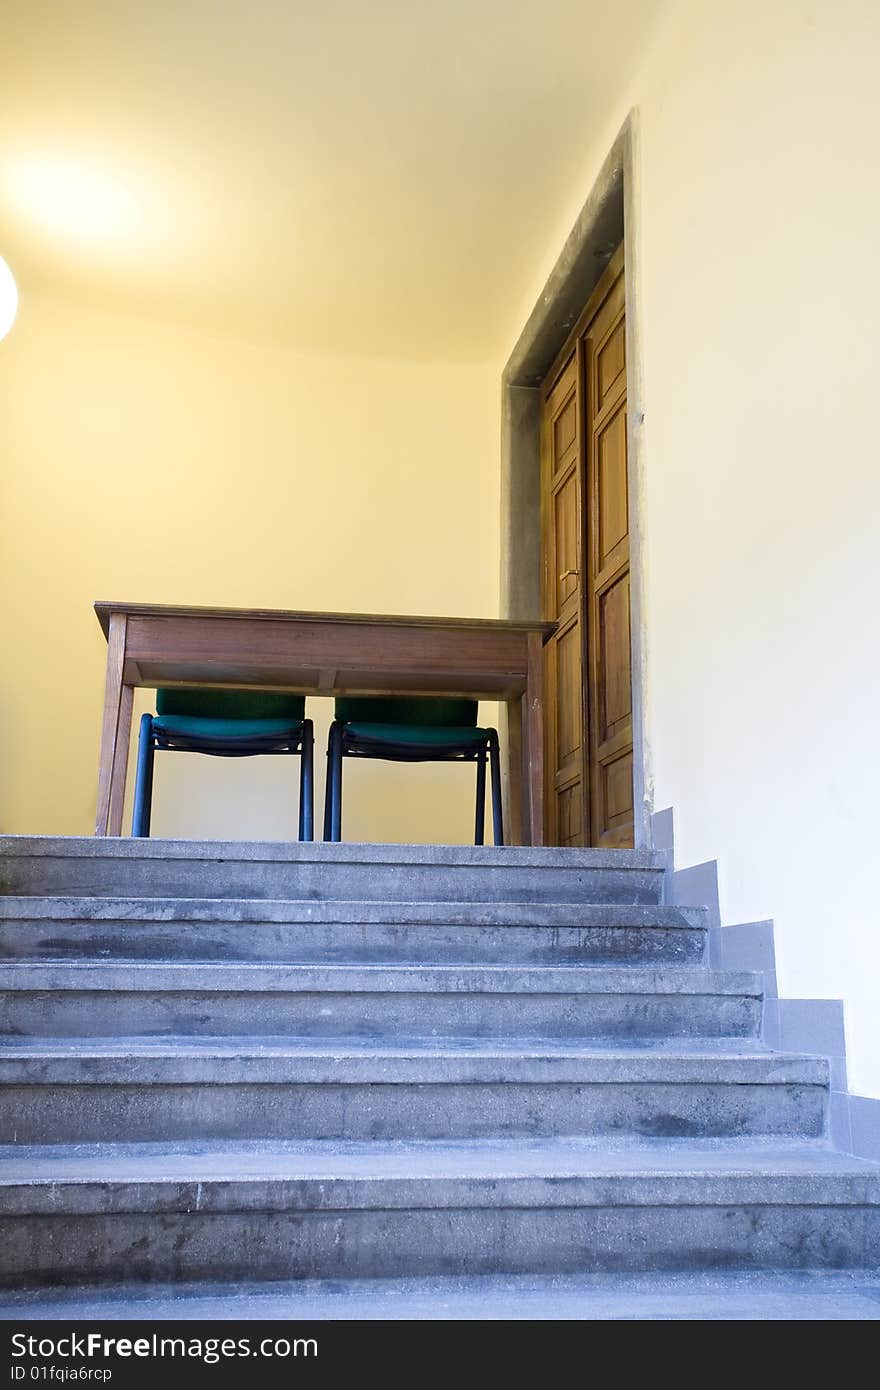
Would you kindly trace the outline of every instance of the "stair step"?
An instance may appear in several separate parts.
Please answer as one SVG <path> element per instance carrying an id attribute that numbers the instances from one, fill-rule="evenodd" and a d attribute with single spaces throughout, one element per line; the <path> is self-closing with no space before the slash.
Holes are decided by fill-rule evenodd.
<path id="1" fill-rule="evenodd" d="M 196 1302 L 219 1281 L 281 1281 L 279 1299 L 326 1298 L 325 1278 L 365 1318 L 442 1299 L 443 1280 L 456 1282 L 445 1306 L 463 1308 L 486 1291 L 480 1280 L 530 1276 L 534 1316 L 552 1316 L 551 1283 L 569 1279 L 572 1309 L 592 1276 L 600 1317 L 640 1304 L 631 1279 L 688 1279 L 747 1271 L 866 1270 L 880 1263 L 880 1166 L 834 1153 L 827 1144 L 828 1060 L 773 1052 L 760 1043 L 761 977 L 707 967 L 708 912 L 661 903 L 665 857 L 652 852 L 0 837 L 0 1280 L 9 1285 L 128 1281 L 119 1299 L 147 1297 L 129 1281 L 187 1284 Z M 62 1288 L 0 1302 L 0 1317 L 62 1307 Z M 829 1289 L 828 1316 L 844 1316 Z"/>
<path id="2" fill-rule="evenodd" d="M 183 1144 L 172 1146 L 100 1144 L 0 1150 L 0 1274 L 5 1281 L 113 1278 L 161 1279 L 333 1277 L 683 1269 L 866 1267 L 875 1262 L 880 1229 L 880 1166 L 807 1143 L 593 1143 L 569 1137 L 550 1141 Z"/>
<path id="3" fill-rule="evenodd" d="M 168 959 L 321 962 L 453 963 L 457 962 L 577 964 L 699 964 L 705 956 L 707 925 L 705 909 L 635 904 L 473 902 L 328 900 L 173 899 L 78 896 L 0 896 L 0 959 Z"/>
<path id="4" fill-rule="evenodd" d="M 630 1320 L 809 1320 L 880 1320 L 880 1276 L 864 1271 L 715 1272 L 699 1273 L 509 1276 L 498 1275 L 335 1280 L 307 1279 L 258 1283 L 123 1284 L 99 1289 L 85 1286 L 30 1290 L 0 1295 L 0 1319 L 24 1322 L 35 1320 L 95 1321 L 144 1320 L 153 1323 L 169 1320 L 393 1321 Z"/>
<path id="5" fill-rule="evenodd" d="M 645 968 L 459 965 L 346 965 L 160 962 L 0 962 L 0 1035 L 90 1036 L 118 1033 L 121 1021 L 134 1034 L 340 1036 L 432 1035 L 578 1037 L 757 1036 L 761 1019 L 761 985 L 759 975 L 688 967 Z"/>
<path id="6" fill-rule="evenodd" d="M 0 1141 L 26 1143 L 99 1139 L 288 1137 L 415 1138 L 574 1133 L 631 1133 L 673 1136 L 743 1134 L 822 1134 L 826 1123 L 828 1061 L 770 1052 L 751 1040 L 704 1040 L 689 1047 L 680 1040 L 655 1040 L 639 1049 L 560 1039 L 363 1039 L 133 1037 L 106 1039 L 4 1039 L 0 1051 Z"/>
<path id="7" fill-rule="evenodd" d="M 616 850 L 457 846 L 200 841 L 151 839 L 0 836 L 0 878 L 5 892 L 17 894 L 76 893 L 178 897 L 345 898 L 381 901 L 409 898 L 538 901 L 549 897 L 564 901 L 658 903 L 661 897 L 665 856 L 648 850 Z"/>

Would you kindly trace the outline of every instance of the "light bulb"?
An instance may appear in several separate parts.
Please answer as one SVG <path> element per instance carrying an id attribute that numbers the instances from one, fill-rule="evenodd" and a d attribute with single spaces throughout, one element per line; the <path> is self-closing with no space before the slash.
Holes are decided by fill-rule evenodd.
<path id="1" fill-rule="evenodd" d="M 0 256 L 0 341 L 6 336 L 15 321 L 18 305 L 18 291 L 12 272 L 4 259 Z"/>

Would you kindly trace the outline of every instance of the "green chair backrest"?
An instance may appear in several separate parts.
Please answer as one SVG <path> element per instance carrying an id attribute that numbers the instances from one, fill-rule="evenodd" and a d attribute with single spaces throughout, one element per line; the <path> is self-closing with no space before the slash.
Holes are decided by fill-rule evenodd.
<path id="1" fill-rule="evenodd" d="M 335 714 L 338 721 L 367 723 L 451 727 L 476 727 L 478 708 L 477 701 L 467 699 L 420 697 L 346 697 L 335 700 Z"/>
<path id="2" fill-rule="evenodd" d="M 156 710 L 158 715 L 173 715 L 220 719 L 287 719 L 298 721 L 304 717 L 305 696 L 272 691 L 243 691 L 194 688 L 169 688 L 156 690 Z"/>

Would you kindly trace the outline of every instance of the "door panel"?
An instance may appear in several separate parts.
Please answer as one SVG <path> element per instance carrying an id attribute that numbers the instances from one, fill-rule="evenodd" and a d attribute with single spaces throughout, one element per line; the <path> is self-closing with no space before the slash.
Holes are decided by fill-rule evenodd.
<path id="1" fill-rule="evenodd" d="M 574 621 L 556 642 L 557 678 L 556 692 L 558 709 L 557 724 L 557 762 L 559 770 L 570 771 L 572 762 L 582 754 L 582 670 L 580 624 Z"/>
<path id="2" fill-rule="evenodd" d="M 577 782 L 559 792 L 557 801 L 558 807 L 558 845 L 568 847 L 578 847 L 584 845 L 583 828 L 583 797 L 581 793 L 581 783 Z"/>
<path id="3" fill-rule="evenodd" d="M 596 732 L 600 744 L 617 735 L 632 715 L 629 602 L 629 578 L 627 574 L 617 579 L 598 597 L 597 610 L 598 633 L 597 654 L 597 709 Z"/>
<path id="4" fill-rule="evenodd" d="M 595 406 L 597 413 L 602 410 L 609 392 L 617 383 L 621 375 L 625 370 L 625 324 L 622 320 L 614 325 L 596 349 L 596 401 Z"/>
<path id="5" fill-rule="evenodd" d="M 626 389 L 626 340 L 623 253 L 618 248 L 543 388 L 542 447 L 542 525 L 544 613 L 559 624 L 546 649 L 546 843 L 619 847 L 633 844 L 633 770 Z"/>
<path id="6" fill-rule="evenodd" d="M 559 461 L 565 457 L 575 442 L 577 434 L 577 404 L 573 381 L 568 389 L 568 397 L 560 408 L 554 423 L 554 467 L 558 466 Z"/>
<path id="7" fill-rule="evenodd" d="M 607 564 L 615 547 L 628 536 L 626 409 L 624 397 L 597 432 L 598 470 L 598 502 L 599 540 L 598 563 L 600 568 Z"/>
<path id="8" fill-rule="evenodd" d="M 556 598 L 556 617 L 562 611 L 569 599 L 573 598 L 578 587 L 578 573 L 580 561 L 579 533 L 581 528 L 580 509 L 580 492 L 577 470 L 573 467 L 555 492 L 553 500 L 556 546 L 555 550 Z"/>
<path id="9" fill-rule="evenodd" d="M 618 835 L 620 845 L 631 845 L 631 837 L 627 840 L 625 832 L 632 822 L 632 752 L 628 751 L 601 767 L 602 785 L 602 811 L 603 823 L 607 826 L 606 843 L 615 843 L 608 836 Z"/>

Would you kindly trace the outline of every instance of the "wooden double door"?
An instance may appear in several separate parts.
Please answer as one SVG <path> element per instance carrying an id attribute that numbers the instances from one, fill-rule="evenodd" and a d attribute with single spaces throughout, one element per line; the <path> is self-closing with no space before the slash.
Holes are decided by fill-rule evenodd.
<path id="1" fill-rule="evenodd" d="M 569 846 L 631 847 L 634 827 L 629 512 L 627 477 L 627 380 L 623 246 L 615 253 L 542 388 L 542 572 L 544 616 L 558 623 L 546 649 L 545 790 L 545 843 Z"/>

